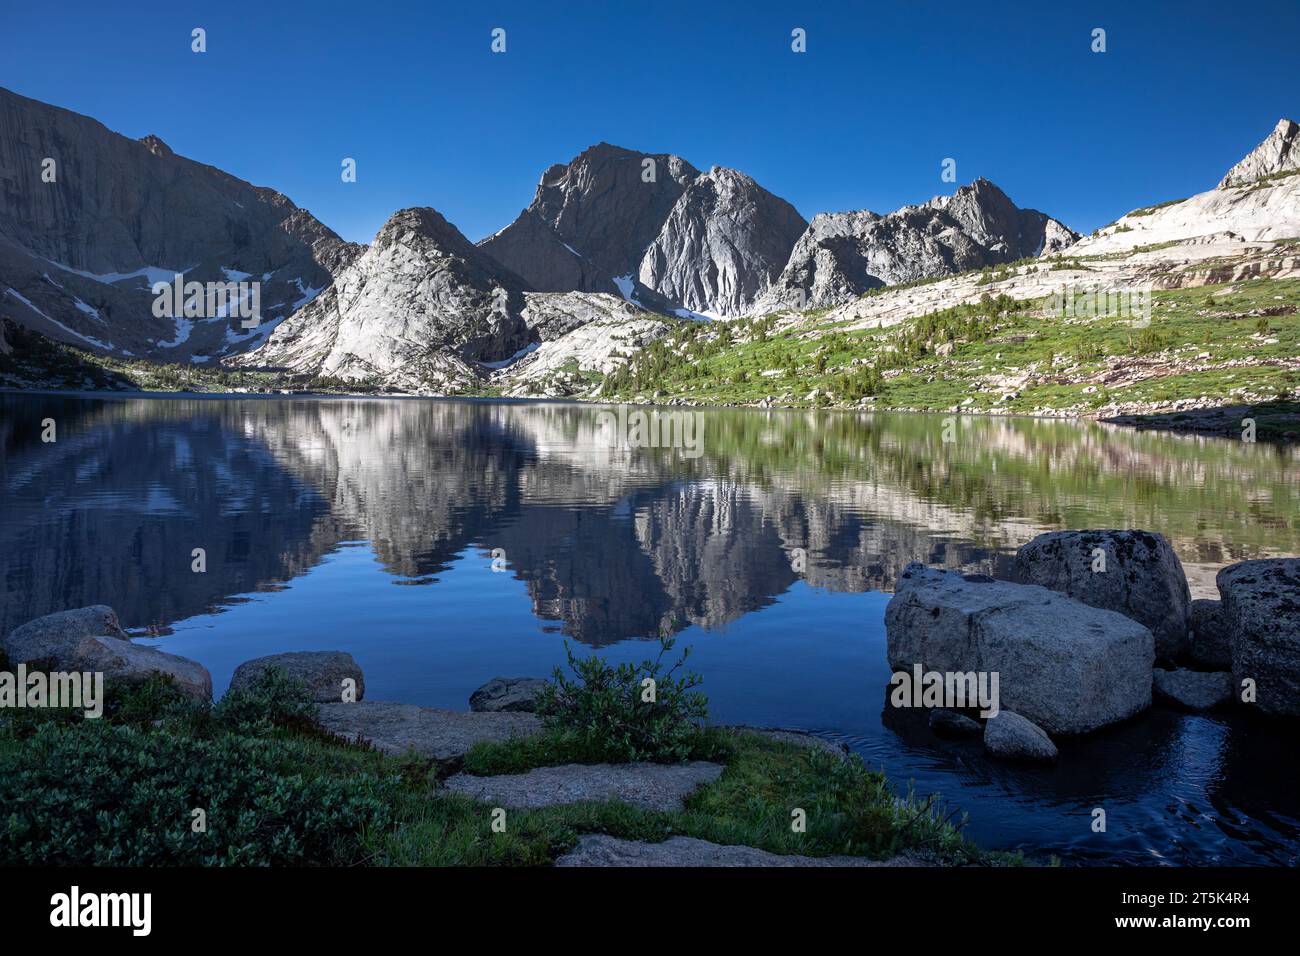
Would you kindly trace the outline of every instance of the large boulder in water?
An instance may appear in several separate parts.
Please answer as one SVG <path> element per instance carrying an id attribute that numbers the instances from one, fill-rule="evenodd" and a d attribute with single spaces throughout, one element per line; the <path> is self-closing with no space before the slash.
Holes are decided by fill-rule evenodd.
<path id="1" fill-rule="evenodd" d="M 1022 583 L 1039 585 L 1062 593 L 1091 606 L 1117 612 L 1144 624 L 1154 634 L 1157 657 L 1171 660 L 1188 650 L 1188 610 L 1191 596 L 1182 566 L 1167 540 L 1160 534 L 1137 530 L 1086 530 L 1050 532 L 1038 536 L 1018 550 L 1013 565 L 1013 578 Z"/>
<path id="2" fill-rule="evenodd" d="M 1232 671 L 1235 691 L 1240 693 L 1244 679 L 1254 680 L 1256 690 L 1256 704 L 1265 712 L 1278 715 L 1300 715 L 1300 557 L 1246 561 L 1220 569 L 1216 580 L 1222 599 L 1222 612 L 1232 640 Z"/>
<path id="3" fill-rule="evenodd" d="M 12 665 L 37 661 L 48 661 L 59 668 L 73 668 L 78 647 L 85 638 L 101 636 L 126 642 L 129 638 L 121 628 L 116 614 L 110 606 L 96 605 L 53 613 L 32 620 L 14 629 L 3 642 L 4 651 Z"/>
<path id="4" fill-rule="evenodd" d="M 886 611 L 888 658 L 895 671 L 907 671 L 919 664 L 924 672 L 999 674 L 999 706 L 1014 710 L 1051 733 L 1085 733 L 1125 719 L 1150 706 L 1155 641 L 1149 629 L 1128 617 L 1086 605 L 1046 588 L 933 569 L 914 562 L 906 567 Z"/>

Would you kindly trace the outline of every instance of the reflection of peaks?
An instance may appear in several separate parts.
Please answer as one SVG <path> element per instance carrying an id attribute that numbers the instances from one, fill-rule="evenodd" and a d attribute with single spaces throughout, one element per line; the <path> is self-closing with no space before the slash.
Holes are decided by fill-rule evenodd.
<path id="1" fill-rule="evenodd" d="M 1204 488 L 1227 514 L 1264 508 L 1273 548 L 1300 551 L 1299 533 L 1280 518 L 1298 505 L 1288 477 L 1296 461 L 1254 455 L 1231 443 L 1198 446 L 1195 456 L 1168 438 L 1087 426 L 1004 420 L 963 420 L 957 444 L 945 447 L 933 422 L 921 416 L 852 417 L 710 411 L 703 457 L 691 461 L 663 449 L 632 449 L 612 455 L 597 426 L 598 409 L 580 406 L 359 400 L 274 402 L 135 401 L 107 403 L 41 399 L 60 421 L 60 441 L 52 447 L 0 415 L 3 478 L 10 507 L 0 531 L 0 578 L 5 586 L 2 628 L 65 607 L 113 603 L 129 625 L 172 622 L 239 594 L 301 574 L 344 540 L 368 540 L 385 571 L 399 579 L 436 579 L 467 549 L 505 548 L 510 572 L 526 586 L 537 613 L 584 643 L 599 644 L 691 626 L 719 627 L 765 605 L 799 582 L 836 591 L 889 590 L 906 562 L 996 572 L 996 559 L 1061 520 L 1058 499 L 1086 495 L 1087 521 L 1101 527 L 1131 524 L 1133 474 L 1142 474 L 1142 501 L 1181 552 L 1194 592 L 1214 565 L 1260 554 L 1227 548 L 1200 529 L 1183 502 L 1188 487 Z M 209 574 L 195 575 L 172 557 L 201 544 L 209 550 Z M 791 566 L 794 549 L 806 551 L 806 569 Z"/>

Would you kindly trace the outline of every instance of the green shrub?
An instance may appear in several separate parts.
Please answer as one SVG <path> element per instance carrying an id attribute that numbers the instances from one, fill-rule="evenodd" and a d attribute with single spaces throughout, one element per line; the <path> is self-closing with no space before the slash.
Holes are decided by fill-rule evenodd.
<path id="1" fill-rule="evenodd" d="M 674 647 L 675 640 L 664 636 L 657 658 L 640 663 L 611 666 L 597 655 L 577 660 L 566 641 L 566 657 L 576 679 L 571 681 L 558 666 L 554 672 L 554 683 L 543 688 L 537 698 L 537 711 L 552 730 L 568 732 L 576 739 L 573 745 L 590 753 L 600 753 L 611 762 L 651 760 L 665 763 L 689 759 L 700 731 L 698 723 L 707 717 L 707 696 L 694 690 L 701 682 L 699 675 L 688 672 L 679 677 L 673 676 L 688 658 L 689 648 L 669 670 L 663 670 L 663 656 Z M 645 681 L 653 681 L 653 701 L 644 699 L 650 690 Z"/>
<path id="2" fill-rule="evenodd" d="M 225 694 L 213 709 L 213 715 L 218 724 L 236 732 L 255 735 L 263 734 L 276 727 L 307 728 L 315 724 L 319 711 L 305 686 L 278 667 L 268 667 L 250 687 L 230 690 Z"/>
<path id="3" fill-rule="evenodd" d="M 353 767 L 344 774 L 329 766 L 329 756 L 319 746 L 298 738 L 250 738 L 222 732 L 208 739 L 163 728 L 142 728 L 87 719 L 75 725 L 48 723 L 20 746 L 0 753 L 0 865 L 337 865 L 357 861 L 362 831 L 388 826 L 398 781 Z M 194 809 L 206 812 L 205 830 L 193 833 Z"/>

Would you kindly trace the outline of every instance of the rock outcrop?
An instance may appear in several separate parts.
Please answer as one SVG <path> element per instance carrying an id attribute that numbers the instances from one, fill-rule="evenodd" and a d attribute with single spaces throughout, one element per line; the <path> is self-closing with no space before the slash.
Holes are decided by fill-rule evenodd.
<path id="1" fill-rule="evenodd" d="M 907 206 L 883 216 L 869 211 L 817 214 L 799 239 L 778 279 L 761 298 L 754 311 L 765 312 L 787 309 L 819 308 L 849 302 L 873 288 L 951 274 L 1061 251 L 1075 242 L 1079 236 L 1057 221 L 1039 211 L 1019 208 L 993 183 L 979 179 L 948 196 L 940 196 L 920 205 Z"/>
<path id="2" fill-rule="evenodd" d="M 1116 611 L 1144 624 L 1154 634 L 1157 657 L 1174 659 L 1188 649 L 1188 608 L 1191 596 L 1182 566 L 1168 541 L 1160 534 L 1136 530 L 1087 530 L 1042 533 L 1017 551 L 1013 568 L 1014 577 L 1022 583 L 1039 585 L 1062 593 L 1091 606 Z"/>
<path id="3" fill-rule="evenodd" d="M 506 395 L 554 397 L 589 394 L 603 376 L 623 366 L 627 357 L 666 335 L 671 329 L 671 322 L 637 310 L 639 317 L 613 316 L 596 320 L 580 326 L 557 339 L 544 342 L 496 375 L 493 380 L 502 383 Z"/>
<path id="4" fill-rule="evenodd" d="M 234 361 L 241 366 L 274 367 L 354 381 L 378 383 L 402 389 L 454 391 L 476 382 L 478 374 L 472 364 L 509 360 L 529 345 L 529 331 L 522 316 L 525 286 L 521 279 L 484 254 L 432 208 L 412 208 L 393 214 L 366 252 L 344 271 L 322 295 L 275 330 L 264 346 Z"/>
<path id="5" fill-rule="evenodd" d="M 277 191 L 249 184 L 217 169 L 176 155 L 155 135 L 136 141 L 111 131 L 93 119 L 0 89 L 0 313 L 55 339 L 83 347 L 174 362 L 195 356 L 227 354 L 257 345 L 275 324 L 304 304 L 360 252 Z M 221 316 L 193 319 L 154 316 L 152 282 L 172 280 L 176 272 L 195 282 L 259 281 L 262 323 L 246 329 L 238 318 Z"/>
<path id="6" fill-rule="evenodd" d="M 314 701 L 321 703 L 343 702 L 347 686 L 355 690 L 355 701 L 363 700 L 364 693 L 364 675 L 352 655 L 341 651 L 313 651 L 309 652 L 287 652 L 254 659 L 240 664 L 235 670 L 229 686 L 230 690 L 246 689 L 252 686 L 272 667 L 282 671 L 291 679 L 302 683 Z M 345 681 L 352 681 L 352 685 L 345 685 Z"/>
<path id="7" fill-rule="evenodd" d="M 1253 681 L 1256 689 L 1256 706 L 1268 714 L 1294 716 L 1300 715 L 1300 557 L 1246 561 L 1223 568 L 1217 575 L 1217 583 L 1222 599 L 1223 615 L 1232 638 L 1232 674 L 1235 692 L 1240 693 L 1245 680 Z"/>
<path id="8" fill-rule="evenodd" d="M 1229 170 L 1219 184 L 1220 188 L 1232 186 L 1244 186 L 1268 176 L 1300 169 L 1300 125 L 1291 120 L 1284 118 L 1279 120 L 1276 126 L 1266 139 Z"/>
<path id="9" fill-rule="evenodd" d="M 1121 614 L 1092 607 L 1045 588 L 926 568 L 914 562 L 904 570 L 885 614 L 889 663 L 895 671 L 911 671 L 918 663 L 925 672 L 999 674 L 1000 709 L 1012 709 L 1051 733 L 1080 734 L 1126 719 L 1150 706 L 1154 641 L 1148 628 Z"/>

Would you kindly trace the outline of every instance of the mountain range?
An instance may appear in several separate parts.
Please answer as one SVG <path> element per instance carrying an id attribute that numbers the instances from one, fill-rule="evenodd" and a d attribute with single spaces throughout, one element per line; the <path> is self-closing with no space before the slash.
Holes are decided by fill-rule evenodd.
<path id="1" fill-rule="evenodd" d="M 419 392 L 462 392 L 496 382 L 509 394 L 552 394 L 555 378 L 604 371 L 682 322 L 850 306 L 868 291 L 992 267 L 1088 245 L 1101 252 L 1124 247 L 1139 230 L 1155 241 L 1234 227 L 1248 240 L 1296 233 L 1296 179 L 1256 197 L 1254 187 L 1300 167 L 1297 124 L 1284 120 L 1208 194 L 1133 214 L 1087 240 L 1043 212 L 1021 208 L 983 177 L 948 194 L 883 215 L 867 210 L 819 213 L 811 221 L 742 172 L 714 165 L 704 173 L 681 157 L 598 144 L 542 173 L 533 201 L 504 229 L 475 245 L 433 208 L 403 209 L 393 214 L 368 246 L 346 242 L 284 195 L 174 154 L 157 135 L 131 140 L 84 116 L 0 89 L 0 315 L 56 340 L 122 357 L 168 363 L 286 370 L 302 376 Z M 157 315 L 152 285 L 180 274 L 196 283 L 260 282 L 261 318 L 251 329 L 226 312 L 194 317 Z"/>

